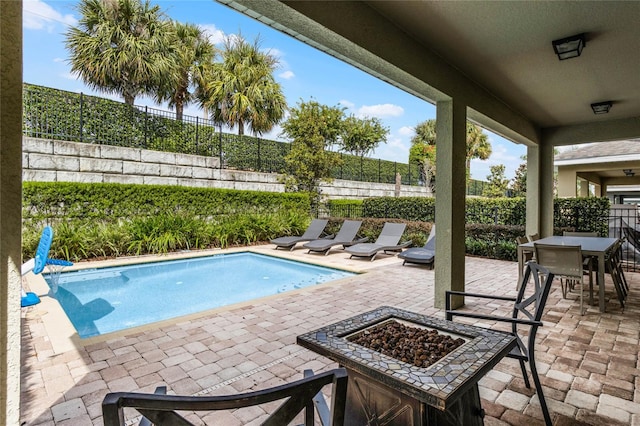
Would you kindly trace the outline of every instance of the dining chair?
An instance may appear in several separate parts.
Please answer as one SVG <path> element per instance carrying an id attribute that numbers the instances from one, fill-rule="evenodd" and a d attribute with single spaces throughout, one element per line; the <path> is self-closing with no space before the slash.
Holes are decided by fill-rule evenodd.
<path id="1" fill-rule="evenodd" d="M 523 268 L 523 271 L 526 267 L 526 262 L 527 262 L 534 259 L 534 251 L 532 250 L 523 250 L 522 254 L 523 256 L 523 261 L 525 265 Z M 515 239 L 517 247 L 518 246 L 524 244 L 526 244 L 528 241 L 527 237 L 523 236 L 519 236 Z"/>
<path id="2" fill-rule="evenodd" d="M 456 316 L 477 319 L 484 321 L 506 322 L 511 324 L 511 333 L 516 339 L 517 344 L 507 357 L 517 359 L 520 365 L 526 387 L 531 388 L 525 364 L 529 365 L 546 426 L 552 426 L 551 417 L 547 406 L 535 361 L 535 345 L 537 328 L 544 325 L 541 320 L 554 275 L 550 270 L 531 260 L 527 263 L 523 277 L 519 284 L 519 288 L 516 297 L 451 291 L 445 291 L 445 311 L 446 319 L 451 321 Z M 473 299 L 498 300 L 514 302 L 511 317 L 506 317 L 494 315 L 486 315 L 474 312 L 451 309 L 451 296 L 462 296 Z"/>
<path id="3" fill-rule="evenodd" d="M 587 237 L 598 237 L 598 233 L 597 232 L 593 232 L 573 231 L 563 231 L 563 236 Z"/>
<path id="4" fill-rule="evenodd" d="M 154 394 L 146 393 L 116 392 L 107 394 L 102 403 L 103 420 L 104 426 L 123 426 L 129 423 L 124 420 L 124 408 L 128 407 L 136 410 L 143 416 L 140 425 L 178 425 L 185 426 L 194 424 L 177 412 L 229 410 L 281 402 L 280 406 L 265 420 L 260 424 L 267 425 L 277 425 L 290 424 L 299 413 L 304 411 L 304 426 L 312 426 L 317 424 L 313 414 L 317 411 L 322 425 L 331 425 L 340 426 L 344 424 L 347 384 L 348 377 L 345 369 L 340 368 L 314 375 L 311 370 L 305 370 L 303 379 L 262 390 L 239 394 L 207 396 L 192 396 L 166 395 L 166 386 L 159 386 Z M 332 385 L 330 409 L 324 398 L 322 389 L 327 385 Z"/>
<path id="5" fill-rule="evenodd" d="M 624 243 L 624 238 L 618 239 L 611 249 L 605 256 L 605 272 L 611 276 L 619 303 L 624 311 L 624 304 L 628 294 L 629 290 L 628 284 L 622 268 L 622 247 Z M 596 263 L 594 266 L 594 272 L 598 272 L 598 267 Z"/>
<path id="6" fill-rule="evenodd" d="M 593 280 L 593 273 L 596 272 L 597 257 L 593 257 L 590 259 L 584 259 L 583 269 L 587 272 L 588 271 L 590 275 L 590 279 Z M 563 236 L 582 237 L 598 237 L 598 232 L 578 231 L 563 231 Z"/>
<path id="7" fill-rule="evenodd" d="M 534 243 L 534 249 L 537 263 L 548 269 L 552 274 L 560 279 L 563 298 L 566 298 L 567 291 L 575 284 L 580 284 L 580 312 L 582 316 L 585 313 L 583 300 L 584 284 L 584 259 L 582 253 L 581 246 L 565 246 Z M 592 273 L 589 273 L 589 282 L 590 300 L 593 300 L 593 284 Z M 589 270 L 592 271 L 591 266 Z"/>
<path id="8" fill-rule="evenodd" d="M 528 242 L 532 242 L 536 241 L 540 239 L 540 235 L 537 233 L 535 233 L 527 236 Z"/>

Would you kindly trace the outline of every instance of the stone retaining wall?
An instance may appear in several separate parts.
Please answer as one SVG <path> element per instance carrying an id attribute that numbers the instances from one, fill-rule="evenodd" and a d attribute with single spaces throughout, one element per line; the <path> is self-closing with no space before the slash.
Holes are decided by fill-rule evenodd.
<path id="1" fill-rule="evenodd" d="M 176 153 L 154 151 L 150 150 L 23 137 L 23 181 L 53 181 L 99 183 L 117 183 L 188 186 L 280 192 L 284 192 L 284 185 L 278 182 L 278 174 L 264 173 L 219 168 L 220 164 L 219 158 Z M 330 199 L 359 199 L 378 196 L 394 196 L 395 185 L 367 182 L 335 180 L 331 185 L 321 185 L 322 193 Z M 426 196 L 425 187 L 401 185 L 400 196 Z"/>

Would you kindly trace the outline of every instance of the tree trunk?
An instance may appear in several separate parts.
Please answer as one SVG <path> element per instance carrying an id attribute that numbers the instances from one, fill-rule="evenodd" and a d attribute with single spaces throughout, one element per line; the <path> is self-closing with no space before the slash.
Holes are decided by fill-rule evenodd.
<path id="1" fill-rule="evenodd" d="M 183 117 L 183 112 L 184 106 L 182 102 L 176 102 L 175 106 L 176 112 L 176 121 L 182 121 Z"/>
<path id="2" fill-rule="evenodd" d="M 243 136 L 244 134 L 244 122 L 241 120 L 239 120 L 238 125 L 238 135 Z"/>

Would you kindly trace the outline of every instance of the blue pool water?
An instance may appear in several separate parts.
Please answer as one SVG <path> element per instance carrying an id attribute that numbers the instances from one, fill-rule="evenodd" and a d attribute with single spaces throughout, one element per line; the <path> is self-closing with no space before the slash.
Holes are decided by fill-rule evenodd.
<path id="1" fill-rule="evenodd" d="M 50 294 L 56 298 L 82 338 L 99 335 L 253 299 L 276 294 L 354 275 L 349 272 L 306 264 L 253 253 L 244 252 L 204 257 L 68 272 L 62 272 L 56 285 L 50 274 L 42 274 L 52 290 Z"/>

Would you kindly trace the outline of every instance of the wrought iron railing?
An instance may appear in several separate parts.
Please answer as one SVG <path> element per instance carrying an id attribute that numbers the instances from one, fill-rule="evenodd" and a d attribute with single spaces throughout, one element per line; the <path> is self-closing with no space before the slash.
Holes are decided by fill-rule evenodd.
<path id="1" fill-rule="evenodd" d="M 290 151 L 291 143 L 225 133 L 209 119 L 187 115 L 183 115 L 182 120 L 176 120 L 175 113 L 145 106 L 131 106 L 108 99 L 28 84 L 24 84 L 23 95 L 23 135 L 32 137 L 137 148 L 210 156 L 219 156 L 221 167 L 264 172 L 287 173 L 285 157 Z M 332 171 L 333 178 L 395 184 L 397 172 L 401 177 L 402 184 L 421 185 L 419 168 L 415 165 L 355 156 L 337 152 L 343 162 Z"/>

